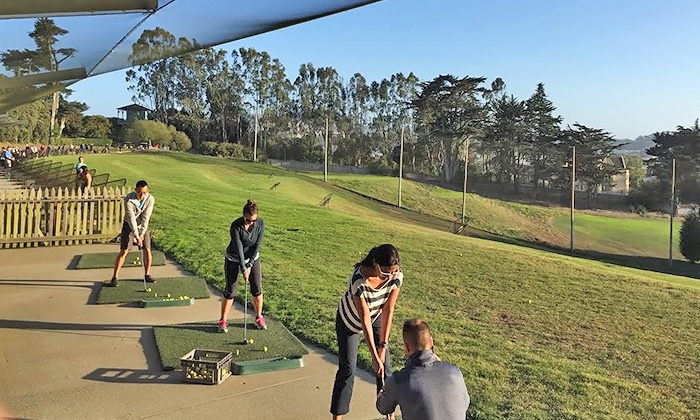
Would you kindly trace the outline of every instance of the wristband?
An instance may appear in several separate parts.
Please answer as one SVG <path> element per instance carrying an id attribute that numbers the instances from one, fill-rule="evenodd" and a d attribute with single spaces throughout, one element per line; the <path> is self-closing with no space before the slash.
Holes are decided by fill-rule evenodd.
<path id="1" fill-rule="evenodd" d="M 380 341 L 377 345 L 377 348 L 388 348 L 388 343 L 384 341 Z"/>

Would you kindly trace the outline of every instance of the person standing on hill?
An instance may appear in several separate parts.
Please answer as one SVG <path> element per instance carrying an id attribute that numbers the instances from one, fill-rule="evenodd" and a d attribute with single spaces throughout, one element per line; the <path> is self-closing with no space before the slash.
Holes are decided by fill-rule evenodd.
<path id="1" fill-rule="evenodd" d="M 149 283 L 156 283 L 150 274 L 152 257 L 150 231 L 148 228 L 151 215 L 154 207 L 155 201 L 154 197 L 148 193 L 148 185 L 145 180 L 141 180 L 136 183 L 135 190 L 127 195 L 124 200 L 126 213 L 124 219 L 121 235 L 120 253 L 116 256 L 113 275 L 111 281 L 107 285 L 111 287 L 117 287 L 119 272 L 124 263 L 133 239 L 139 248 L 144 249 L 144 261 L 141 261 L 145 268 L 145 281 Z"/>
<path id="2" fill-rule="evenodd" d="M 388 352 L 388 342 L 396 303 L 403 280 L 403 275 L 399 267 L 399 252 L 392 244 L 383 244 L 372 249 L 362 261 L 356 264 L 348 283 L 348 287 L 339 302 L 335 324 L 339 353 L 338 369 L 335 377 L 330 410 L 334 420 L 338 420 L 348 413 L 353 389 L 360 335 L 363 335 L 372 357 L 377 386 L 377 391 L 381 390 L 385 377 L 391 374 L 391 365 Z"/>
<path id="3" fill-rule="evenodd" d="M 223 332 L 228 332 L 228 326 L 227 317 L 237 291 L 239 273 L 243 275 L 244 282 L 250 281 L 250 287 L 255 315 L 255 323 L 258 329 L 267 329 L 266 321 L 262 313 L 263 305 L 262 276 L 259 258 L 259 252 L 265 230 L 265 223 L 263 219 L 258 217 L 258 207 L 253 199 L 249 199 L 243 208 L 243 215 L 233 221 L 230 227 L 230 242 L 226 250 L 224 268 L 226 283 L 221 308 L 221 314 L 218 324 L 218 331 Z"/>

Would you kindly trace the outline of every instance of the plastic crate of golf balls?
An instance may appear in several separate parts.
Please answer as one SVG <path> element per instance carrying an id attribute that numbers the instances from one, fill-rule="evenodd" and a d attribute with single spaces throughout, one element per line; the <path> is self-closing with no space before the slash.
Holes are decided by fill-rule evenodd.
<path id="1" fill-rule="evenodd" d="M 196 349 L 181 358 L 181 366 L 184 373 L 184 382 L 206 384 L 218 384 L 222 382 L 231 375 L 232 353 L 230 352 L 200 349 Z"/>

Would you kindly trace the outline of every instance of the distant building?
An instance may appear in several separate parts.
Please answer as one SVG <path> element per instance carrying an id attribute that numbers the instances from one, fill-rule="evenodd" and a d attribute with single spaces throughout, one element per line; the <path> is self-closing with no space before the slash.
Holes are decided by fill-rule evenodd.
<path id="1" fill-rule="evenodd" d="M 121 107 L 117 109 L 117 117 L 121 123 L 121 124 L 125 125 L 138 120 L 148 120 L 148 113 L 152 112 L 151 110 L 140 105 L 134 103 L 126 106 Z"/>
<path id="2" fill-rule="evenodd" d="M 627 166 L 624 155 L 615 155 L 605 158 L 602 162 L 612 165 L 616 169 L 616 174 L 612 175 L 608 183 L 603 185 L 598 185 L 595 191 L 595 194 L 624 196 L 628 196 L 630 192 L 630 172 Z M 575 190 L 583 192 L 588 191 L 588 186 L 586 182 L 579 179 L 576 180 Z M 549 183 L 545 182 L 545 185 L 549 186 Z"/>
<path id="3" fill-rule="evenodd" d="M 618 172 L 611 177 L 610 184 L 608 185 L 599 186 L 598 192 L 604 194 L 620 195 L 625 196 L 629 195 L 630 189 L 630 172 L 626 164 L 625 157 L 621 155 L 616 156 L 612 156 L 605 159 L 605 162 L 613 165 Z"/>

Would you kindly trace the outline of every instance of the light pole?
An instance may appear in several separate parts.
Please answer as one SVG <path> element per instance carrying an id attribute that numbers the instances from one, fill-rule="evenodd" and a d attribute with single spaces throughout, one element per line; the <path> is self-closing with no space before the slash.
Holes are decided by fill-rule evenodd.
<path id="1" fill-rule="evenodd" d="M 254 162 L 258 161 L 257 160 L 257 154 L 258 134 L 258 106 L 256 102 L 255 113 L 255 117 L 254 138 Z"/>
<path id="2" fill-rule="evenodd" d="M 470 137 L 469 135 L 465 141 L 464 171 L 463 190 L 463 198 L 461 218 L 461 224 L 463 227 L 465 223 L 466 201 L 467 186 L 468 168 L 468 162 L 470 141 Z"/>
<path id="3" fill-rule="evenodd" d="M 327 116 L 326 118 L 325 131 L 324 152 L 324 182 L 327 182 L 328 164 L 328 153 L 329 131 L 329 120 Z"/>
<path id="4" fill-rule="evenodd" d="M 400 145 L 400 154 L 399 169 L 398 192 L 398 207 L 401 208 L 402 204 L 402 187 L 403 165 L 404 139 L 404 127 L 403 124 L 401 128 Z"/>
<path id="5" fill-rule="evenodd" d="M 669 244 L 669 266 L 673 267 L 673 221 L 675 210 L 675 195 L 676 161 L 674 157 L 672 160 L 671 189 L 670 208 L 670 221 Z"/>
<path id="6" fill-rule="evenodd" d="M 575 191 L 576 169 L 576 151 L 575 144 L 572 148 L 572 153 L 571 176 L 571 193 L 570 216 L 570 252 L 574 252 L 574 221 L 575 199 Z"/>

